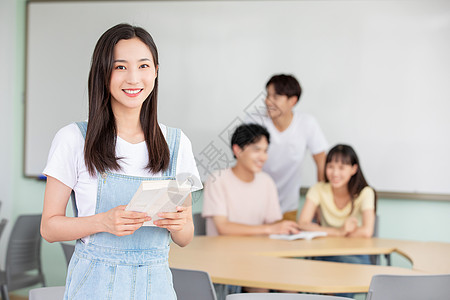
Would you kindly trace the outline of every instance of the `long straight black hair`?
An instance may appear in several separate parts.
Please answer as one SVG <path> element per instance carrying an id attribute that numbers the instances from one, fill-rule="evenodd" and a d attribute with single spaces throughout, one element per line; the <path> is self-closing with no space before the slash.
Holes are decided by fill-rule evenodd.
<path id="1" fill-rule="evenodd" d="M 138 38 L 149 47 L 156 69 L 159 65 L 157 48 L 151 36 L 145 29 L 127 24 L 118 24 L 105 32 L 99 39 L 95 47 L 92 58 L 88 84 L 89 104 L 89 114 L 84 153 L 87 169 L 91 175 L 95 175 L 96 171 L 101 172 L 109 170 L 119 170 L 120 168 L 115 151 L 117 132 L 116 124 L 111 105 L 110 80 L 114 64 L 114 47 L 120 40 Z M 148 151 L 149 161 L 147 169 L 155 173 L 167 169 L 170 158 L 170 153 L 166 142 L 157 120 L 157 109 L 158 77 L 156 77 L 153 90 L 142 105 L 140 113 L 140 121 Z"/>
<path id="2" fill-rule="evenodd" d="M 359 161 L 357 154 L 351 146 L 343 144 L 338 144 L 331 149 L 328 153 L 326 158 L 325 169 L 325 182 L 329 182 L 326 172 L 326 168 L 329 162 L 340 162 L 343 164 L 351 165 L 352 166 L 357 165 L 357 170 L 355 174 L 351 177 L 348 183 L 348 189 L 351 199 L 351 210 L 350 215 L 353 211 L 354 205 L 354 200 L 358 197 L 360 193 L 365 187 L 369 186 L 363 174 Z M 375 203 L 375 213 L 376 211 L 377 197 L 376 192 L 372 187 L 374 191 L 375 197 L 374 201 Z"/>

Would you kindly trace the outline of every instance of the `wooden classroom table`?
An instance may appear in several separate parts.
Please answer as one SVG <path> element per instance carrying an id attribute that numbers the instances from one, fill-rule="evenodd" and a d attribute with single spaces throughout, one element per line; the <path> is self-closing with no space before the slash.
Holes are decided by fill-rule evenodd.
<path id="1" fill-rule="evenodd" d="M 362 238 L 342 238 L 324 237 L 311 240 L 300 240 L 290 241 L 269 239 L 268 237 L 240 237 L 220 236 L 216 237 L 196 236 L 188 246 L 182 248 L 172 243 L 169 257 L 170 267 L 201 270 L 209 273 L 214 283 L 316 293 L 367 292 L 373 275 L 378 274 L 441 274 L 450 273 L 450 243 L 406 241 L 375 238 L 368 239 Z M 328 262 L 300 259 L 295 257 L 365 254 L 389 254 L 395 252 L 402 255 L 412 262 L 412 269 L 375 265 L 364 265 Z"/>

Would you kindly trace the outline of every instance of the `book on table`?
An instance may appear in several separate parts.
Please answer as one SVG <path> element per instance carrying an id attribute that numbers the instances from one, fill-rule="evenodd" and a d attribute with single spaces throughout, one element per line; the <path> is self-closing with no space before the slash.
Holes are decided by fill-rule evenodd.
<path id="1" fill-rule="evenodd" d="M 314 231 L 302 231 L 296 234 L 273 234 L 269 236 L 272 239 L 291 240 L 303 239 L 310 240 L 317 237 L 322 237 L 327 235 L 327 233 L 326 232 Z"/>
<path id="2" fill-rule="evenodd" d="M 176 207 L 183 205 L 187 197 L 191 191 L 192 181 L 187 180 L 182 183 L 180 183 L 175 180 L 145 180 L 147 181 L 142 181 L 139 187 L 125 209 L 127 211 L 132 211 L 145 212 L 153 219 L 144 223 L 143 226 L 154 226 L 153 221 L 159 220 L 158 213 L 163 212 L 176 212 Z"/>

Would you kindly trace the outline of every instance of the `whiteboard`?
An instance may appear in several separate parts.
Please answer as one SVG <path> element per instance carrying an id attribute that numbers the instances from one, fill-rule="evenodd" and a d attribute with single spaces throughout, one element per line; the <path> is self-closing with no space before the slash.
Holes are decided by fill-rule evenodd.
<path id="1" fill-rule="evenodd" d="M 359 154 L 362 168 L 370 184 L 380 191 L 445 194 L 450 194 L 450 158 L 450 1 L 411 1 L 338 1 L 168 1 L 28 2 L 26 97 L 25 176 L 38 177 L 45 166 L 52 139 L 58 129 L 69 123 L 87 118 L 87 79 L 92 51 L 99 36 L 116 23 L 126 22 L 146 28 L 154 37 L 160 53 L 159 94 L 159 121 L 170 126 L 182 128 L 191 140 L 203 179 L 212 170 L 233 165 L 228 143 L 229 133 L 252 110 L 262 110 L 266 82 L 275 73 L 290 73 L 298 78 L 305 92 L 295 110 L 315 115 L 331 146 L 337 143 L 350 143 Z M 303 174 L 303 187 L 315 183 L 315 168 L 308 153 Z"/>

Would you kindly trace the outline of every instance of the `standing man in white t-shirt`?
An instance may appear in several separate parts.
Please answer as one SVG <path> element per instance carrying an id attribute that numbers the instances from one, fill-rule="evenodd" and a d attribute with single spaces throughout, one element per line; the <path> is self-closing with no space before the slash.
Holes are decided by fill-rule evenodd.
<path id="1" fill-rule="evenodd" d="M 294 106 L 298 103 L 302 91 L 299 83 L 296 78 L 291 75 L 280 74 L 272 77 L 266 84 L 267 95 L 265 101 L 267 109 L 267 115 L 253 120 L 267 127 L 271 137 L 271 143 L 268 152 L 268 159 L 263 168 L 274 180 L 277 187 L 283 218 L 287 220 L 296 220 L 299 201 L 299 192 L 301 185 L 301 175 L 302 163 L 307 149 L 311 152 L 317 168 L 317 180 L 321 182 L 324 178 L 324 168 L 327 149 L 328 145 L 323 133 L 314 117 L 310 115 L 293 111 Z"/>

